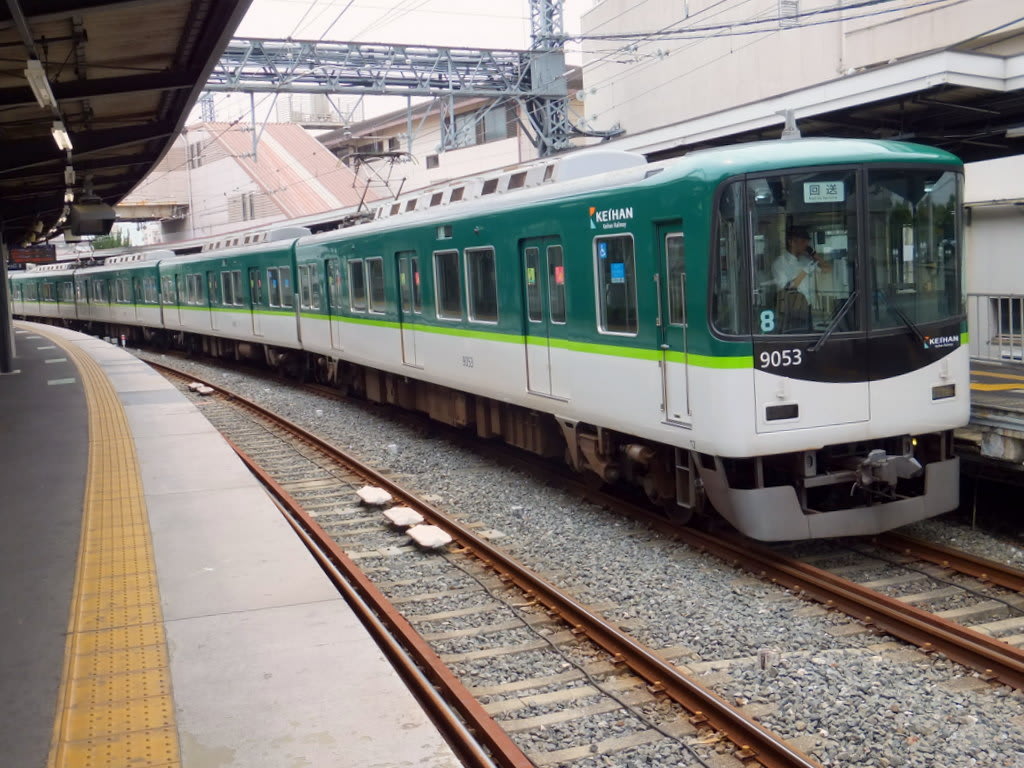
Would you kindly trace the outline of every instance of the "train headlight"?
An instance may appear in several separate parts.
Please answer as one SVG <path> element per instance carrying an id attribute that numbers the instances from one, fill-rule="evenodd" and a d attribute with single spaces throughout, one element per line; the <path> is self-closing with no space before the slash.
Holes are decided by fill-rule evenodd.
<path id="1" fill-rule="evenodd" d="M 932 389 L 932 399 L 937 400 L 946 399 L 954 397 L 956 393 L 956 384 L 947 384 L 945 385 L 934 386 Z"/>

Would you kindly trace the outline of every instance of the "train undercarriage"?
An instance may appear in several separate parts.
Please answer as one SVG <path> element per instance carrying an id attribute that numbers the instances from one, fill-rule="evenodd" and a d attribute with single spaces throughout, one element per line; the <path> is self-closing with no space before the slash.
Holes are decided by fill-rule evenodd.
<path id="1" fill-rule="evenodd" d="M 953 431 L 886 438 L 859 444 L 832 445 L 813 450 L 745 458 L 721 457 L 648 441 L 589 423 L 553 415 L 396 374 L 298 350 L 203 335 L 137 327 L 88 324 L 83 330 L 130 344 L 142 343 L 220 359 L 256 363 L 291 379 L 312 380 L 369 401 L 423 413 L 436 422 L 473 431 L 478 437 L 498 440 L 549 459 L 560 459 L 598 483 L 636 487 L 672 519 L 684 523 L 712 509 L 745 534 L 761 540 L 800 539 L 876 533 L 955 508 L 959 494 L 959 463 L 953 452 Z"/>

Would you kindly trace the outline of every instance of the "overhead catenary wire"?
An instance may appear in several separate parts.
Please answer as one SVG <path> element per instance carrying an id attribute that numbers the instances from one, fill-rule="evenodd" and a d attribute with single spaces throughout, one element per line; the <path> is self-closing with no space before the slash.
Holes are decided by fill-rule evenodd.
<path id="1" fill-rule="evenodd" d="M 817 14 L 847 11 L 853 8 L 876 8 L 869 13 L 845 16 L 841 19 L 820 19 L 802 23 L 786 30 L 779 28 L 744 31 L 750 35 L 768 35 L 826 23 L 834 23 L 872 16 L 906 11 L 938 5 L 949 7 L 960 4 L 967 0 L 925 0 L 908 5 L 904 4 L 898 7 L 878 8 L 878 6 L 890 5 L 898 0 L 865 0 L 854 4 L 841 4 L 807 11 L 799 17 L 812 17 Z M 686 18 L 687 23 L 681 26 L 679 22 L 674 22 L 658 30 L 642 33 L 646 38 L 638 40 L 634 37 L 630 45 L 646 42 L 659 43 L 658 35 L 689 33 L 707 30 L 701 37 L 691 38 L 690 46 L 718 38 L 736 26 L 728 24 L 707 24 L 708 14 L 712 12 L 712 17 L 735 10 L 751 0 L 744 0 L 727 6 L 728 0 L 720 0 Z M 413 0 L 406 0 L 397 6 L 391 6 L 380 19 L 396 13 L 403 15 L 422 9 L 423 3 L 416 4 Z M 638 71 L 658 65 L 658 60 L 636 62 L 627 70 L 620 70 L 608 79 L 595 83 L 590 87 L 600 87 L 622 75 L 624 71 Z M 751 25 L 795 18 L 788 15 L 774 16 L 738 23 Z M 665 83 L 638 93 L 631 94 L 626 103 L 643 97 L 658 87 L 664 87 Z M 330 26 L 326 28 L 320 39 L 337 23 L 338 19 L 353 3 L 349 0 Z M 426 133 L 420 133 L 418 138 L 430 138 L 441 134 L 441 126 Z M 672 80 L 678 80 L 699 71 L 700 67 L 695 67 L 675 76 Z M 579 39 L 612 39 L 613 35 L 574 36 Z M 731 51 L 713 60 L 718 60 L 735 52 Z M 306 15 L 318 3 L 314 0 Z M 643 0 L 631 7 L 642 5 L 648 1 Z M 629 46 L 624 46 L 615 50 L 628 50 Z M 701 67 L 708 66 L 711 62 L 705 62 Z M 215 141 L 216 137 L 210 137 L 210 142 Z M 320 16 L 325 12 L 321 7 Z"/>

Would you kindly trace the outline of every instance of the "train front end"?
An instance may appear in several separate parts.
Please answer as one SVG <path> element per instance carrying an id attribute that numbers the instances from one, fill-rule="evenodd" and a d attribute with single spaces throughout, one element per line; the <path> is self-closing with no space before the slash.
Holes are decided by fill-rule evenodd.
<path id="1" fill-rule="evenodd" d="M 752 353 L 752 381 L 736 374 L 713 395 L 728 425 L 711 454 L 698 454 L 697 467 L 704 490 L 718 511 L 744 533 L 764 541 L 872 534 L 949 511 L 959 504 L 959 461 L 953 452 L 953 430 L 969 422 L 969 377 L 962 236 L 962 167 L 954 157 L 926 148 L 892 144 L 872 159 L 771 172 L 752 172 L 721 185 L 717 199 L 711 291 L 711 327 L 720 339 L 747 342 Z M 722 408 L 727 400 L 742 397 L 754 408 Z"/>

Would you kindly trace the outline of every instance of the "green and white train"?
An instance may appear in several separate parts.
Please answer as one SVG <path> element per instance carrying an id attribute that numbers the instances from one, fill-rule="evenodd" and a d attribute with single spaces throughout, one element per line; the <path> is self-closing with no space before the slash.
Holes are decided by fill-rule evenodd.
<path id="1" fill-rule="evenodd" d="M 631 482 L 684 518 L 707 501 L 738 529 L 759 540 L 785 540 L 875 533 L 947 511 L 958 505 L 959 465 L 953 450 L 953 430 L 969 420 L 969 377 L 962 242 L 962 165 L 954 156 L 925 146 L 868 140 L 804 139 L 731 146 L 653 164 L 634 163 L 610 172 L 529 185 L 511 175 L 502 193 L 468 195 L 457 185 L 382 208 L 372 221 L 315 235 L 285 232 L 278 237 L 181 257 L 165 250 L 109 259 L 101 268 L 50 267 L 11 276 L 14 312 L 116 337 L 145 338 L 229 358 L 255 358 L 381 402 L 392 402 L 541 454 L 560 458 L 608 482 Z M 804 228 L 826 268 L 809 277 L 801 298 L 772 271 L 792 228 Z"/>

